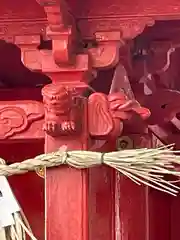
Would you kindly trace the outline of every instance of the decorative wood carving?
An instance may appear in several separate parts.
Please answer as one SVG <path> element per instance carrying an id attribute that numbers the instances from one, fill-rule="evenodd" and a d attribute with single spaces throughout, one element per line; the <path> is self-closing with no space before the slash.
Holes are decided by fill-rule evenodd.
<path id="1" fill-rule="evenodd" d="M 124 1 L 124 0 L 120 2 L 117 0 L 110 1 L 108 0 L 104 0 L 103 5 L 101 4 L 97 4 L 97 0 L 93 0 L 84 2 L 79 2 L 79 4 L 75 1 L 71 0 L 67 0 L 75 16 L 79 17 L 80 19 L 89 17 L 90 19 L 97 18 L 99 19 L 100 17 L 109 18 L 114 15 L 114 18 L 132 18 L 132 15 L 134 18 L 152 16 L 158 19 L 166 19 L 179 18 L 180 5 L 179 1 L 175 0 L 165 0 L 162 5 L 162 1 L 151 0 L 153 1 L 148 1 L 138 0 L 133 2 L 130 0 Z"/>
<path id="2" fill-rule="evenodd" d="M 46 30 L 47 36 L 51 38 L 52 40 L 52 48 L 54 59 L 57 64 L 68 64 L 72 63 L 72 59 L 74 50 L 74 44 L 76 32 L 76 29 L 74 23 L 73 17 L 71 16 L 65 1 L 63 0 L 37 0 L 38 3 L 42 6 L 43 6 L 45 11 L 47 15 L 47 18 L 49 25 Z"/>
<path id="3" fill-rule="evenodd" d="M 0 37 L 16 44 L 22 49 L 22 60 L 26 67 L 30 68 L 32 70 L 36 70 L 41 71 L 42 69 L 43 54 L 37 50 L 37 47 L 40 43 L 40 35 L 43 40 L 52 39 L 52 54 L 56 64 L 62 67 L 72 64 L 76 65 L 76 53 L 83 52 L 89 55 L 93 68 L 111 68 L 115 66 L 119 60 L 119 47 L 123 44 L 126 39 L 132 39 L 142 32 L 146 26 L 151 26 L 154 22 L 151 17 L 146 17 L 142 19 L 138 18 L 132 18 L 128 19 L 120 18 L 105 18 L 101 16 L 98 19 L 94 18 L 90 19 L 86 18 L 82 19 L 77 16 L 74 17 L 78 20 L 75 25 L 75 20 L 72 16 L 65 0 L 36 0 L 40 5 L 44 7 L 44 10 L 47 16 L 47 22 L 44 15 L 37 4 L 37 11 L 39 15 L 38 21 L 26 19 L 17 20 L 16 18 L 9 22 L 0 20 Z M 94 40 L 98 43 L 96 47 L 86 48 L 83 43 L 84 39 Z M 80 34 L 78 34 L 77 28 L 80 29 Z M 70 7 L 75 5 L 70 3 Z M 34 2 L 32 6 L 34 10 Z"/>
<path id="4" fill-rule="evenodd" d="M 95 34 L 95 38 L 98 43 L 96 47 L 94 47 L 87 49 L 88 52 L 91 57 L 92 61 L 92 64 L 94 68 L 98 68 L 98 69 L 102 68 L 104 69 L 109 68 L 113 68 L 119 61 L 119 49 L 124 43 L 122 40 L 121 32 L 119 31 L 115 32 L 113 31 L 111 32 L 108 31 L 104 32 L 96 32 Z"/>
<path id="5" fill-rule="evenodd" d="M 3 39 L 9 42 L 15 43 L 14 42 L 14 40 L 15 36 L 28 35 L 43 35 L 46 26 L 46 22 L 47 22 L 45 14 L 43 10 L 38 4 L 35 0 L 30 0 L 27 2 L 22 2 L 18 1 L 15 5 L 11 0 L 5 1 L 7 0 L 2 0 L 1 2 L 0 15 L 0 39 Z"/>
<path id="6" fill-rule="evenodd" d="M 79 46 L 82 51 L 88 52 L 92 60 L 93 67 L 98 68 L 112 68 L 118 63 L 119 59 L 119 48 L 124 42 L 124 40 L 134 38 L 142 32 L 147 25 L 153 26 L 154 22 L 151 18 L 138 19 L 122 20 L 118 23 L 116 28 L 112 27 L 112 30 L 110 26 L 109 19 L 106 27 L 103 26 L 106 21 L 98 19 L 98 21 L 95 19 L 90 20 L 90 22 L 88 18 L 84 23 L 81 24 L 81 19 L 78 23 L 78 27 L 80 31 L 83 38 L 89 38 L 97 41 L 98 43 L 96 47 L 86 48 L 88 49 L 82 49 L 83 47 L 81 43 L 80 36 L 77 36 L 76 25 L 72 16 L 69 11 L 65 1 L 63 0 L 59 1 L 45 0 L 36 0 L 40 5 L 44 7 L 49 25 L 46 32 L 47 36 L 52 40 L 52 51 L 55 63 L 61 66 L 61 68 L 64 63 L 66 66 L 75 61 L 75 56 L 79 50 L 77 50 L 77 42 L 79 42 Z M 89 26 L 92 22 L 93 26 Z M 100 24 L 99 28 L 97 24 Z"/>
<path id="7" fill-rule="evenodd" d="M 3 20 L 8 22 L 8 20 L 19 20 L 19 22 L 22 20 L 26 20 L 26 19 L 30 21 L 35 19 L 39 19 L 45 17 L 45 15 L 42 9 L 40 8 L 35 0 L 30 0 L 27 2 L 16 2 L 16 4 L 14 4 L 11 0 L 5 1 L 7 0 L 3 0 L 1 1 L 0 16 L 0 20 Z"/>
<path id="8" fill-rule="evenodd" d="M 179 18 L 179 5 L 176 0 L 165 0 L 164 4 L 160 1 L 153 0 L 148 2 L 139 0 L 133 2 L 129 0 L 118 2 L 105 0 L 102 6 L 93 0 L 79 2 L 82 6 L 73 0 L 68 0 L 78 23 L 83 39 L 95 39 L 98 47 L 89 49 L 80 49 L 86 52 L 86 62 L 84 57 L 75 57 L 75 64 L 67 68 L 62 65 L 72 63 L 74 53 L 78 49 L 74 49 L 75 27 L 72 19 L 66 7 L 62 6 L 62 1 L 38 1 L 43 4 L 48 17 L 48 27 L 46 33 L 52 40 L 53 50 L 45 53 L 38 52 L 37 47 L 40 41 L 40 35 L 44 35 L 44 30 L 47 24 L 43 14 L 39 17 L 40 8 L 36 7 L 35 0 L 33 0 L 31 9 L 31 0 L 21 2 L 29 11 L 24 11 L 12 1 L 12 6 L 15 10 L 9 9 L 10 1 L 8 0 L 7 9 L 2 16 L 8 20 L 0 23 L 0 37 L 17 44 L 22 49 L 22 60 L 27 67 L 33 70 L 40 70 L 49 75 L 54 82 L 63 82 L 66 86 L 57 87 L 57 91 L 52 87 L 51 91 L 43 90 L 48 123 L 45 127 L 51 135 L 46 134 L 46 151 L 55 151 L 63 144 L 67 144 L 68 149 L 89 149 L 89 134 L 86 108 L 82 111 L 83 116 L 78 117 L 70 107 L 75 104 L 76 112 L 82 113 L 76 105 L 77 101 L 72 96 L 73 81 L 76 88 L 81 85 L 80 80 L 89 79 L 86 74 L 90 72 L 89 58 L 92 62 L 92 67 L 101 68 L 113 67 L 118 61 L 118 52 L 121 42 L 134 38 L 143 31 L 145 27 L 154 24 L 152 18 L 156 18 L 155 14 L 159 14 L 159 18 L 164 19 L 166 14 L 170 18 L 173 14 Z M 64 240 L 74 240 L 95 239 L 104 240 L 115 239 L 114 226 L 114 188 L 114 173 L 109 169 L 90 169 L 88 177 L 86 171 L 63 167 L 50 170 L 47 170 L 46 178 L 47 210 L 47 239 L 54 240 L 60 238 Z M 135 185 L 121 179 L 118 190 L 119 194 L 118 198 L 120 209 L 121 228 L 123 239 L 135 237 L 139 240 L 144 239 L 148 236 L 146 222 L 147 216 L 147 192 Z M 109 96 L 94 94 L 89 100 L 89 113 L 94 115 L 99 122 L 93 122 L 94 138 L 119 135 L 124 119 L 129 119 L 134 112 L 145 118 L 136 102 L 121 102 L 121 98 L 113 99 Z M 7 131 L 6 135 L 10 134 L 9 138 L 17 137 L 21 133 L 25 134 L 25 130 L 30 130 L 36 124 L 38 119 L 27 114 L 27 109 L 17 104 L 13 109 L 7 109 L 6 115 L 4 115 L 4 110 L 0 108 L 0 113 L 3 117 L 1 121 L 5 126 L 8 121 L 3 116 L 14 116 L 11 120 L 16 120 L 19 125 L 13 124 L 15 131 L 12 136 L 11 129 Z M 75 136 L 77 120 L 82 120 L 83 128 L 82 135 Z M 100 113 L 107 115 L 108 122 L 106 126 L 98 126 L 101 122 Z M 35 131 L 30 134 L 39 139 L 38 127 L 42 126 L 43 116 L 42 121 L 36 125 Z M 54 137 L 54 130 L 58 126 L 58 137 Z M 141 210 L 137 209 L 137 205 L 141 200 L 142 204 Z M 9 19 L 9 15 L 13 16 L 13 24 Z M 101 196 L 109 198 L 104 202 Z M 3 0 L 1 4 L 1 10 L 5 4 Z M 127 196 L 134 201 L 127 201 Z M 89 178 L 91 183 L 89 189 L 88 182 Z M 34 104 L 31 110 L 34 114 Z M 3 132 L 8 128 L 2 127 Z M 22 35 L 29 35 L 24 37 L 22 41 Z M 29 21 L 25 20 L 26 14 Z M 67 85 L 72 87 L 67 90 Z M 94 100 L 99 98 L 99 103 Z M 90 215 L 86 216 L 89 209 Z M 107 33 L 112 36 L 106 37 Z M 94 111 L 99 108 L 100 112 Z M 62 106 L 68 108 L 63 110 Z M 108 151 L 108 147 L 103 150 Z M 57 209 L 57 205 L 62 206 Z"/>
<path id="9" fill-rule="evenodd" d="M 70 22 L 72 22 L 68 28 L 73 30 L 69 31 L 66 27 L 69 23 L 64 17 L 60 19 L 58 9 L 56 5 L 53 6 L 48 6 L 49 26 L 45 32 L 45 29 L 47 25 L 45 19 L 38 20 L 33 22 L 28 22 L 28 20 L 24 20 L 24 22 L 13 21 L 12 23 L 0 21 L 0 38 L 18 45 L 22 50 L 22 58 L 24 65 L 33 70 L 41 70 L 41 62 L 43 57 L 37 49 L 37 47 L 40 43 L 40 36 L 46 39 L 47 34 L 52 39 L 53 47 L 52 53 L 55 58 L 55 62 L 62 66 L 63 65 L 71 62 L 71 60 L 76 61 L 74 54 L 76 51 L 74 43 L 79 39 L 74 32 L 75 32 L 76 27 L 70 15 Z M 84 22 L 78 21 L 78 25 L 83 39 L 94 39 L 98 42 L 97 46 L 87 49 L 81 49 L 90 55 L 93 67 L 98 68 L 110 68 L 115 66 L 119 59 L 119 47 L 123 44 L 123 40 L 134 38 L 143 31 L 146 25 L 152 25 L 153 21 L 149 17 L 144 19 L 116 20 L 116 23 L 109 19 L 95 20 L 97 19 L 82 21 Z M 64 5 L 63 7 L 60 9 L 64 9 Z"/>
<path id="10" fill-rule="evenodd" d="M 143 32 L 145 27 L 149 26 L 153 26 L 154 22 L 154 19 L 150 17 L 138 18 L 132 18 L 132 17 L 124 19 L 122 18 L 110 18 L 99 16 L 99 18 L 98 19 L 94 18 L 90 19 L 86 18 L 85 19 L 81 19 L 78 21 L 78 25 L 81 32 L 82 38 L 92 38 L 94 35 L 94 33 L 98 33 L 108 32 L 113 35 L 117 37 L 117 32 L 120 32 L 121 38 L 121 39 L 125 40 L 128 39 L 132 39 L 134 38 Z"/>
<path id="11" fill-rule="evenodd" d="M 180 93 L 179 91 L 164 89 L 157 90 L 157 91 L 151 95 L 147 96 L 144 97 L 144 101 L 141 102 L 143 102 L 145 106 L 149 108 L 151 112 L 151 115 L 147 122 L 149 124 L 149 128 L 152 133 L 164 144 L 170 144 L 174 143 L 176 150 L 180 148 L 179 140 L 180 122 L 179 118 L 180 106 L 179 101 L 180 103 Z"/>
<path id="12" fill-rule="evenodd" d="M 125 94 L 121 93 L 114 93 L 107 95 L 100 93 L 93 93 L 89 98 L 88 102 L 89 124 L 89 131 L 92 136 L 100 137 L 109 135 L 110 136 L 117 137 L 121 135 L 123 128 L 123 120 L 129 120 L 134 113 L 139 115 L 143 119 L 147 119 L 150 115 L 150 111 L 146 108 L 141 107 L 137 101 L 133 100 L 128 100 Z"/>
<path id="13" fill-rule="evenodd" d="M 69 89 L 61 84 L 51 84 L 45 86 L 42 91 L 45 107 L 45 120 L 44 129 L 46 133 L 52 136 L 69 135 L 71 135 L 77 133 L 80 128 L 81 123 L 80 122 L 81 117 L 80 119 L 81 114 L 77 112 L 80 111 L 81 105 L 80 101 L 77 100 L 75 95 L 74 97 L 73 95 L 73 91 Z"/>
<path id="14" fill-rule="evenodd" d="M 39 52 L 38 47 L 40 44 L 40 35 L 20 35 L 14 37 L 14 43 L 21 48 L 21 60 L 25 66 L 32 70 L 38 70 L 40 71 L 42 67 L 40 55 L 40 50 Z"/>
<path id="15" fill-rule="evenodd" d="M 31 125 L 35 122 L 44 118 L 44 111 L 43 106 L 41 103 L 34 101 L 1 101 L 0 104 L 0 140 L 6 139 L 14 136 L 15 135 L 20 134 L 24 132 L 29 130 L 32 131 L 33 133 L 33 128 L 30 129 Z M 36 136 L 33 136 L 38 138 L 38 132 Z"/>
<path id="16" fill-rule="evenodd" d="M 15 36 L 34 35 L 44 35 L 47 24 L 46 20 L 45 18 L 39 19 L 40 18 L 31 20 L 25 19 L 20 20 L 18 19 L 12 19 L 11 21 L 11 15 L 9 21 L 3 20 L 0 19 L 0 39 L 4 40 L 8 42 L 14 43 L 15 41 Z"/>
<path id="17" fill-rule="evenodd" d="M 148 18 L 151 19 L 160 19 L 164 20 L 171 19 L 179 19 L 179 2 L 176 0 L 166 0 L 163 5 L 159 0 L 158 2 L 154 0 L 150 2 L 149 1 L 145 2 L 141 0 L 132 3 L 130 0 L 127 2 L 120 2 L 116 0 L 111 2 L 106 0 L 103 5 L 98 5 L 96 1 L 77 2 L 73 0 L 67 0 L 67 2 L 72 11 L 73 14 L 77 20 L 78 25 L 80 29 L 84 28 L 84 31 L 80 30 L 83 36 L 93 36 L 94 32 L 101 31 L 119 31 L 119 26 L 121 26 L 121 22 L 125 22 L 124 23 L 138 20 L 142 21 Z M 39 7 L 35 0 L 29 0 L 27 4 L 27 2 L 18 3 L 15 5 L 11 4 L 5 0 L 2 0 L 0 12 L 1 13 L 0 24 L 0 35 L 9 36 L 9 38 L 16 35 L 31 34 L 40 34 L 46 25 L 46 20 L 45 15 L 41 7 Z M 48 0 L 47 1 L 43 0 L 42 3 L 48 3 L 53 1 Z M 12 18 L 12 22 L 8 21 Z M 36 0 L 40 3 L 42 1 Z M 16 6 L 19 4 L 19 7 Z M 58 1 L 54 1 L 55 3 Z"/>
<path id="18" fill-rule="evenodd" d="M 82 83 L 83 85 L 83 82 L 89 82 L 90 78 L 89 79 L 88 73 L 92 70 L 90 60 L 87 54 L 80 54 L 76 56 L 76 62 L 73 66 L 65 67 L 59 67 L 55 62 L 52 55 L 52 52 L 48 50 L 44 50 L 40 53 L 42 53 L 42 72 L 46 74 L 51 78 L 53 82 L 60 82 L 64 84 L 65 85 L 69 84 L 74 86 L 75 88 L 78 84 L 78 86 Z"/>
<path id="19" fill-rule="evenodd" d="M 164 89 L 161 90 L 157 90 L 154 94 L 144 97 L 144 104 L 150 109 L 152 114 L 148 120 L 148 122 L 150 125 L 159 124 L 163 124 L 167 122 L 170 122 L 180 111 L 180 93 L 179 91 Z"/>

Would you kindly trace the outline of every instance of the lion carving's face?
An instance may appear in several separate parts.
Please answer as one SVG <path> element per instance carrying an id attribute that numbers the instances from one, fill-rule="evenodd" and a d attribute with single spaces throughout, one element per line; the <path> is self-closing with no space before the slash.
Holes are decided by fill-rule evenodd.
<path id="1" fill-rule="evenodd" d="M 50 85 L 46 85 L 42 90 L 42 94 L 43 96 L 45 101 L 50 101 L 53 105 L 53 102 L 59 101 L 63 102 L 67 102 L 70 98 L 70 94 L 68 90 L 68 89 L 63 86 L 62 85 L 58 86 L 54 84 L 48 84 Z"/>
<path id="2" fill-rule="evenodd" d="M 72 105 L 72 99 L 70 93 L 65 87 L 61 86 L 57 87 L 58 86 L 53 87 L 53 83 L 52 86 L 45 86 L 43 90 L 42 91 L 43 96 L 45 105 L 46 105 L 46 110 L 50 112 L 52 112 L 57 115 L 67 114 L 69 111 Z"/>

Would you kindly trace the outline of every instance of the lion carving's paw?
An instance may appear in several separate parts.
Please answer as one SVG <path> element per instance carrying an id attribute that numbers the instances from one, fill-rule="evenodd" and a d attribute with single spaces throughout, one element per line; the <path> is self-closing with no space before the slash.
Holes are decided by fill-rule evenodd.
<path id="1" fill-rule="evenodd" d="M 61 125 L 61 127 L 62 131 L 67 132 L 74 132 L 75 130 L 75 122 L 71 121 L 66 121 L 68 122 L 63 122 Z"/>
<path id="2" fill-rule="evenodd" d="M 47 132 L 46 133 L 53 136 L 57 135 L 66 134 L 68 133 L 69 134 L 75 131 L 75 122 L 71 121 L 66 121 L 60 124 L 57 123 L 53 121 L 47 121 L 44 125 L 43 129 L 45 129 L 43 130 Z"/>
<path id="3" fill-rule="evenodd" d="M 47 132 L 47 133 L 51 135 L 56 133 L 58 130 L 58 124 L 56 122 L 50 121 L 48 121 L 44 124 L 43 129 L 43 130 Z"/>

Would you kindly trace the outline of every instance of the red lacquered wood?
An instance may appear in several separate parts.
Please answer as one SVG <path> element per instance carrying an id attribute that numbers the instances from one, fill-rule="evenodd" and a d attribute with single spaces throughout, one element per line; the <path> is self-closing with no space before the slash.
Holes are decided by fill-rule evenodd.
<path id="1" fill-rule="evenodd" d="M 46 228 L 47 240 L 55 240 L 59 238 L 63 240 L 114 240 L 114 219 L 114 192 L 113 171 L 108 168 L 94 168 L 89 170 L 78 170 L 68 167 L 59 167 L 52 169 L 47 169 L 46 176 L 46 208 L 47 224 Z M 79 117 L 77 122 L 75 115 L 71 115 L 74 117 L 75 128 L 77 123 L 81 122 L 81 131 L 76 134 L 72 131 L 68 136 L 64 131 L 64 136 L 60 135 L 56 137 L 50 136 L 51 132 L 48 132 L 48 125 L 46 125 L 47 133 L 45 139 L 45 151 L 48 152 L 54 151 L 63 145 L 67 146 L 67 150 L 88 150 L 91 146 L 87 123 L 87 115 L 86 102 L 83 100 L 81 104 L 83 103 L 82 108 L 76 109 Z M 57 104 L 63 104 L 67 107 L 73 105 L 67 105 L 69 102 L 61 102 L 66 98 L 61 97 L 64 96 L 62 87 L 58 85 L 51 85 L 47 90 L 52 89 L 54 94 L 53 96 Z M 61 112 L 64 114 L 58 115 L 59 119 L 56 117 L 49 114 L 47 110 L 46 114 L 45 121 L 52 121 L 52 116 L 60 127 L 64 120 L 68 122 L 69 118 L 65 110 Z M 48 97 L 48 91 L 44 91 L 43 94 Z M 55 86 L 58 89 L 57 94 L 54 90 Z M 64 105 L 56 105 L 60 107 Z M 48 107 L 51 105 L 44 105 Z"/>
<path id="2" fill-rule="evenodd" d="M 66 240 L 70 239 L 75 240 L 83 240 L 88 239 L 88 219 L 87 196 L 87 175 L 86 171 L 82 170 L 76 170 L 72 168 L 64 167 L 55 169 L 48 170 L 46 174 L 46 178 L 47 214 L 47 240 L 54 240 L 59 239 Z"/>
<path id="3" fill-rule="evenodd" d="M 171 199 L 175 197 L 173 197 L 161 192 L 157 191 L 153 189 L 149 189 L 148 192 L 148 204 L 149 212 L 148 210 L 149 224 L 149 240 L 163 239 L 164 240 L 176 240 L 176 238 L 171 238 L 171 230 L 173 226 L 171 226 Z"/>
<path id="4" fill-rule="evenodd" d="M 84 170 L 77 170 L 73 168 L 65 167 L 60 167 L 52 169 L 47 169 L 46 174 L 46 213 L 47 223 L 46 228 L 47 240 L 55 240 L 58 238 L 65 240 L 71 239 L 74 240 L 84 240 L 88 239 L 88 216 L 87 218 L 88 210 L 87 203 L 88 191 L 87 172 Z M 78 141 L 71 139 L 65 140 L 56 139 L 46 136 L 46 152 L 56 150 L 63 145 L 67 145 L 69 149 L 82 149 L 82 145 L 79 145 Z M 84 146 L 87 148 L 87 145 Z"/>
<path id="5" fill-rule="evenodd" d="M 17 19 L 15 18 L 23 19 L 27 18 L 28 19 L 35 19 L 40 16 L 44 16 L 44 14 L 42 10 L 36 2 L 31 0 L 26 4 L 25 3 L 25 2 L 21 0 L 16 3 L 16 4 L 10 0 L 6 0 L 8 1 L 2 1 L 1 6 L 1 12 L 2 14 L 1 19 L 8 19 L 9 13 L 9 9 L 11 9 L 11 17 Z M 31 10 L 31 11 L 28 10 L 32 9 Z M 24 11 L 21 10 L 23 9 Z"/>
<path id="6" fill-rule="evenodd" d="M 42 101 L 41 90 L 41 88 L 39 87 L 37 88 L 31 88 L 33 89 L 27 88 L 17 88 L 14 92 L 14 89 L 1 89 L 0 100 L 3 101 L 7 101 L 12 100 L 10 101 L 25 100 L 31 100 Z"/>
<path id="7" fill-rule="evenodd" d="M 88 204 L 87 200 L 88 196 L 88 181 L 87 174 L 86 170 L 78 170 L 71 168 L 65 166 L 52 169 L 47 169 L 46 174 L 46 224 L 46 232 L 47 240 L 54 240 L 58 239 L 67 240 L 71 239 L 74 240 L 84 240 L 88 239 Z M 82 113 L 82 118 L 84 115 L 84 119 L 78 119 L 83 122 L 82 129 L 82 133 L 74 136 L 64 136 L 54 137 L 47 134 L 45 138 L 45 152 L 51 152 L 59 149 L 63 145 L 67 146 L 67 150 L 72 150 L 79 149 L 77 150 L 87 149 L 88 145 L 87 144 L 88 137 L 87 128 L 87 124 L 86 109 L 83 115 L 83 109 L 81 109 Z M 53 85 L 50 90 L 54 89 Z M 63 91 L 62 87 L 58 88 Z M 58 100 L 60 98 L 57 98 L 57 103 L 59 103 Z M 59 94 L 62 96 L 63 92 Z"/>
<path id="8" fill-rule="evenodd" d="M 88 197 L 90 203 L 89 208 L 89 230 L 90 228 L 89 235 L 89 240 L 95 240 L 102 239 L 109 240 L 107 239 L 116 240 L 115 211 L 115 170 L 109 167 L 105 166 L 102 166 L 94 168 L 88 170 L 89 176 L 89 199 Z M 102 144 L 100 148 L 93 149 L 97 151 L 104 152 L 112 151 L 115 149 L 116 141 L 110 140 L 112 141 L 107 141 Z"/>
<path id="9" fill-rule="evenodd" d="M 137 185 L 130 180 L 125 178 L 126 177 L 120 177 L 119 186 L 119 209 L 120 213 L 119 215 L 120 225 L 119 229 L 120 233 L 119 232 L 120 238 L 122 240 L 143 240 L 148 239 L 147 236 L 148 232 L 147 203 L 147 193 L 145 188 Z"/>
<path id="10" fill-rule="evenodd" d="M 71 44 L 71 37 L 74 41 L 76 27 L 69 14 L 69 10 L 66 6 L 52 7 L 54 1 L 48 0 L 36 0 L 51 6 L 45 8 L 48 18 L 49 31 L 45 31 L 46 23 L 46 17 L 43 9 L 33 0 L 29 0 L 27 4 L 21 0 L 16 3 L 11 0 L 3 1 L 0 10 L 2 19 L 0 33 L 1 37 L 18 45 L 29 56 L 22 58 L 25 66 L 47 73 L 52 78 L 53 82 L 63 82 L 69 86 L 68 81 L 75 81 L 84 79 L 87 72 L 91 72 L 91 63 L 93 68 L 98 69 L 110 68 L 115 67 L 119 56 L 118 42 L 134 38 L 142 32 L 146 25 L 152 25 L 155 19 L 161 19 L 179 18 L 180 4 L 175 0 L 167 0 L 163 3 L 157 0 L 147 1 L 138 0 L 133 2 L 131 0 L 111 1 L 105 0 L 102 6 L 94 0 L 84 1 L 78 1 L 67 0 L 73 13 L 77 18 L 78 28 L 83 38 L 92 39 L 98 43 L 92 50 L 90 43 L 85 50 L 86 39 L 81 39 L 78 49 Z M 47 240 L 53 240 L 57 239 L 66 240 L 114 240 L 117 234 L 117 240 L 177 240 L 179 235 L 178 223 L 179 215 L 179 198 L 173 199 L 165 194 L 136 185 L 124 177 L 114 179 L 115 175 L 114 171 L 107 167 L 94 168 L 87 171 L 64 167 L 47 170 L 46 183 L 47 209 Z M 24 176 L 12 177 L 12 185 L 19 200 L 22 204 L 38 239 L 45 239 L 42 230 L 44 226 L 41 221 L 43 214 L 43 203 L 40 207 L 39 198 L 43 202 L 42 181 L 38 181 L 39 177 L 33 173 Z M 21 87 L 34 86 L 40 82 L 47 83 L 47 79 L 43 76 L 25 69 L 20 62 L 20 52 L 17 48 L 13 54 L 13 45 L 7 45 L 3 43 L 0 47 L 1 57 L 1 69 L 0 80 L 7 76 L 10 86 Z M 46 152 L 54 151 L 64 144 L 70 149 L 76 149 L 80 150 L 89 149 L 89 132 L 87 126 L 83 130 L 82 136 L 70 134 L 65 136 L 51 137 L 47 134 L 45 148 Z M 2 91 L 0 100 L 42 100 L 38 92 L 30 89 L 22 90 L 18 89 L 14 91 Z M 37 51 L 37 45 L 46 43 L 35 42 L 31 44 L 31 39 L 38 39 L 39 35 L 52 40 L 52 51 L 48 50 L 46 55 Z M 9 156 L 9 147 L 2 148 L 2 156 L 13 159 L 13 161 L 27 157 L 26 150 L 33 149 L 27 145 L 22 145 L 28 148 L 22 150 L 19 146 L 15 151 L 16 156 Z M 35 131 L 31 129 L 31 135 L 27 132 L 21 135 L 21 139 L 34 137 L 43 138 L 42 126 L 44 120 L 34 124 Z M 81 59 L 81 65 L 69 67 L 70 60 L 74 57 L 75 52 L 84 52 L 89 53 Z M 107 92 L 107 78 L 112 79 L 111 73 L 106 73 L 99 85 L 100 91 Z M 37 155 L 42 147 L 38 146 L 30 153 Z M 87 121 L 84 115 L 77 120 L 82 124 Z M 137 72 L 139 82 L 141 71 L 145 69 L 141 65 Z M 37 194 L 38 190 L 41 198 L 32 197 L 32 193 Z M 117 213 L 116 220 L 117 228 L 115 233 L 115 208 Z M 149 143 L 139 144 L 134 145 L 148 147 Z M 56 25 L 57 32 L 52 29 L 51 25 Z M 138 132 L 137 125 L 131 132 Z M 115 184 L 118 185 L 115 199 Z M 41 129 L 39 135 L 35 130 L 39 128 Z M 106 145 L 105 151 L 109 150 L 110 146 Z M 157 58 L 157 63 L 164 63 Z M 144 42 L 149 42 L 148 36 Z M 175 78 L 170 73 L 170 79 Z M 113 141 L 110 145 L 116 146 Z M 60 71 L 60 76 L 55 72 Z M 17 134 L 13 139 L 18 139 Z M 83 41 L 83 47 L 79 46 Z M 58 66 L 54 65 L 54 59 Z M 92 115 L 88 121 L 92 121 Z M 161 38 L 165 38 L 161 33 Z M 79 73 L 76 69 L 81 69 Z M 104 85 L 102 90 L 102 80 Z M 60 121 L 56 119 L 59 125 Z M 115 201 L 118 206 L 115 207 Z"/>
<path id="11" fill-rule="evenodd" d="M 118 204 L 119 216 L 116 217 L 120 225 L 119 227 L 119 231 L 118 235 L 120 240 L 147 240 L 149 236 L 149 222 L 148 213 L 149 209 L 148 202 L 148 191 L 147 187 L 137 185 L 129 179 L 121 175 L 119 176 L 117 175 L 116 179 L 117 183 L 116 202 Z M 150 139 L 146 136 L 142 136 L 142 134 L 138 135 L 139 134 L 129 135 L 132 145 L 127 146 L 131 148 L 148 147 L 150 144 Z"/>
<path id="12" fill-rule="evenodd" d="M 115 198 L 119 201 L 119 219 L 120 223 L 119 232 L 120 230 L 119 236 L 121 240 L 154 240 L 161 239 L 166 240 L 175 239 L 176 234 L 172 233 L 172 225 L 174 229 L 175 229 L 172 219 L 173 215 L 175 220 L 177 216 L 176 211 L 178 208 L 174 207 L 174 212 L 171 203 L 173 198 L 174 200 L 174 206 L 177 206 L 177 199 L 170 196 L 166 194 L 144 186 L 139 186 L 128 179 L 122 176 L 117 178 L 118 190 L 117 194 L 119 199 Z M 134 147 L 151 147 L 151 139 L 148 140 L 148 137 L 144 138 L 137 135 L 130 135 L 130 138 L 134 140 Z M 172 239 L 171 236 L 175 236 Z"/>
<path id="13" fill-rule="evenodd" d="M 78 170 L 66 167 L 60 167 L 55 169 L 47 170 L 46 177 L 47 215 L 47 240 L 55 240 L 58 236 L 63 240 L 73 239 L 74 240 L 114 240 L 114 232 L 115 228 L 114 221 L 114 171 L 107 167 L 101 167 L 90 169 L 89 171 L 83 170 Z"/>
<path id="14" fill-rule="evenodd" d="M 13 191 L 15 194 L 27 218 L 35 236 L 36 236 L 38 240 L 44 240 L 44 227 L 45 229 L 44 220 L 44 179 L 40 177 L 34 172 L 30 172 L 30 173 L 8 177 L 8 181 L 9 181 Z M 21 161 L 25 159 L 30 158 L 43 153 L 44 141 L 38 141 L 36 142 L 26 143 L 22 143 L 4 144 L 0 143 L 0 156 L 5 159 L 10 163 Z"/>
<path id="15" fill-rule="evenodd" d="M 81 2 L 75 4 L 72 0 L 68 0 L 69 5 L 70 5 L 74 12 L 80 19 L 84 17 L 85 18 L 89 17 L 94 18 L 98 16 L 99 17 L 111 16 L 122 17 L 127 17 L 127 18 L 148 16 L 155 17 L 159 19 L 165 19 L 165 18 L 169 19 L 176 16 L 178 17 L 178 11 L 180 7 L 179 2 L 175 0 L 168 0 L 164 1 L 164 5 L 160 0 L 157 1 L 153 0 L 152 1 L 146 0 L 147 1 L 138 0 L 134 2 L 130 0 L 126 1 L 124 0 L 120 2 L 116 0 L 110 2 L 107 0 L 105 0 L 103 6 L 101 4 L 97 4 L 96 0 L 92 0 L 85 2 Z"/>
<path id="16" fill-rule="evenodd" d="M 115 171 L 109 167 L 103 166 L 92 169 L 89 169 L 89 211 L 88 219 L 89 223 L 89 236 L 88 240 L 114 240 L 115 238 L 115 182 Z"/>
<path id="17" fill-rule="evenodd" d="M 170 222 L 171 238 L 169 239 L 174 240 L 179 240 L 179 230 L 180 214 L 180 195 L 176 196 L 178 197 L 172 197 L 171 200 L 171 209 Z"/>
<path id="18" fill-rule="evenodd" d="M 83 170 L 77 170 L 73 168 L 63 167 L 59 167 L 47 171 L 46 176 L 47 216 L 47 240 L 55 240 L 58 236 L 63 240 L 73 239 L 74 240 L 114 240 L 114 183 L 113 179 L 114 173 L 110 168 L 104 167 L 90 169 L 89 171 Z M 57 140 L 54 146 L 68 144 L 70 149 L 80 149 L 80 147 L 75 140 L 61 141 Z M 51 144 L 51 151 L 52 149 L 52 142 Z"/>

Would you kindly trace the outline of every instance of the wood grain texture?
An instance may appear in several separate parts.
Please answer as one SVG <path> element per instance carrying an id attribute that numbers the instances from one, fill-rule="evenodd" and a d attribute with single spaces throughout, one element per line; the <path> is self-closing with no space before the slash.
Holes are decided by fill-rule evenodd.
<path id="1" fill-rule="evenodd" d="M 73 168 L 64 167 L 62 168 L 58 168 L 47 171 L 46 184 L 47 193 L 46 191 L 47 201 L 47 240 L 54 240 L 59 239 L 66 240 L 70 239 L 75 240 L 83 240 L 88 239 L 88 227 L 87 223 L 88 219 L 87 216 L 88 212 L 87 207 L 87 185 L 87 175 L 86 171 L 82 170 L 76 170 Z"/>

